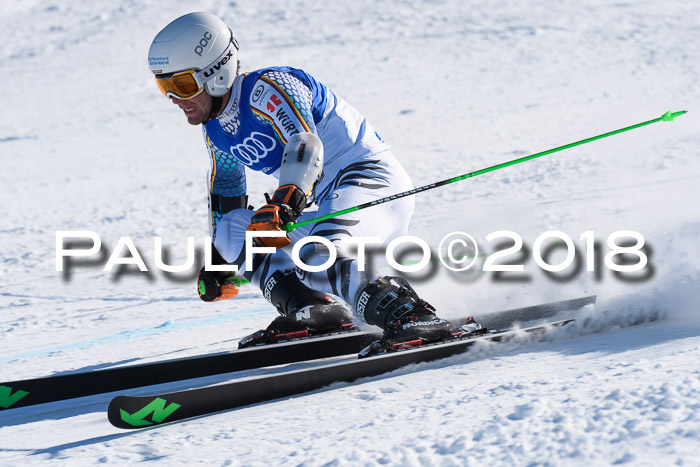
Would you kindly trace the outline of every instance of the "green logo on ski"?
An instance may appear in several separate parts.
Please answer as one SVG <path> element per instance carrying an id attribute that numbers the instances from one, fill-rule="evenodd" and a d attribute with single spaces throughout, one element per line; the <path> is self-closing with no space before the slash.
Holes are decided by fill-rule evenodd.
<path id="1" fill-rule="evenodd" d="M 157 397 L 146 406 L 133 414 L 131 414 L 120 408 L 121 419 L 125 422 L 133 426 L 144 426 L 151 425 L 154 423 L 160 423 L 173 413 L 176 410 L 182 406 L 176 403 L 171 403 L 166 407 L 167 400 Z M 150 421 L 143 419 L 152 412 L 153 414 Z"/>
<path id="2" fill-rule="evenodd" d="M 29 392 L 21 390 L 16 391 L 12 395 L 12 388 L 8 387 L 9 386 L 0 385 L 0 408 L 6 409 L 10 407 L 23 398 L 29 394 Z"/>

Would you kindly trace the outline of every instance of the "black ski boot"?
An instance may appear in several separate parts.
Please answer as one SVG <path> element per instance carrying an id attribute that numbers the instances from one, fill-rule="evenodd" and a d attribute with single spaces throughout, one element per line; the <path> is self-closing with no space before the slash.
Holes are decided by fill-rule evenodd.
<path id="1" fill-rule="evenodd" d="M 264 297 L 275 306 L 281 315 L 273 320 L 267 328 L 254 333 L 242 339 L 239 343 L 239 348 L 243 348 L 266 344 L 271 344 L 289 340 L 323 334 L 358 330 L 357 326 L 353 322 L 351 311 L 348 306 L 336 300 L 327 294 L 311 289 L 301 282 L 293 271 L 287 274 L 277 271 L 270 277 L 265 285 L 264 292 Z"/>
<path id="2" fill-rule="evenodd" d="M 405 349 L 479 333 L 483 329 L 472 317 L 461 329 L 450 322 L 437 316 L 435 308 L 420 298 L 404 278 L 386 276 L 366 285 L 359 293 L 356 303 L 356 311 L 367 323 L 382 327 L 384 331 L 382 338 L 364 349 L 358 354 L 361 358 L 376 354 Z"/>

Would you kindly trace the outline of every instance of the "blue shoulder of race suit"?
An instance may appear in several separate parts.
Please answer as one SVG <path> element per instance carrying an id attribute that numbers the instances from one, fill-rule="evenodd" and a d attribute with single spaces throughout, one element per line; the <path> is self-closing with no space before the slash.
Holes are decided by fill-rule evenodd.
<path id="1" fill-rule="evenodd" d="M 327 101 L 329 91 L 326 86 L 319 82 L 311 75 L 302 70 L 290 67 L 268 67 L 250 74 L 250 78 L 258 78 L 258 80 L 251 80 L 256 82 L 255 90 L 257 90 L 258 81 L 261 77 L 267 78 L 275 83 L 282 91 L 288 95 L 293 103 L 297 105 L 305 120 L 310 124 L 317 124 L 323 117 Z M 305 110 L 301 107 L 307 107 Z"/>
<path id="2" fill-rule="evenodd" d="M 254 128 L 261 124 L 272 129 L 276 138 L 281 144 L 276 152 L 280 153 L 290 136 L 301 131 L 316 133 L 315 125 L 323 118 L 328 90 L 310 75 L 300 70 L 289 67 L 271 67 L 248 73 L 243 77 L 237 111 L 234 116 L 227 115 L 225 122 L 215 118 L 204 126 L 206 141 L 210 155 L 211 167 L 210 193 L 224 196 L 239 196 L 246 193 L 245 166 L 268 173 L 277 169 L 282 155 L 272 156 L 253 164 L 248 160 L 242 160 L 233 149 L 253 134 Z M 218 219 L 212 219 L 215 225 Z"/>
<path id="3" fill-rule="evenodd" d="M 250 110 L 263 122 L 270 124 L 281 143 L 285 144 L 292 135 L 302 132 L 316 133 L 315 125 L 312 112 L 314 106 L 312 89 L 291 73 L 273 70 L 260 75 L 255 81 L 249 99 Z"/>
<path id="4" fill-rule="evenodd" d="M 205 133 L 213 146 L 230 153 L 249 168 L 267 173 L 273 173 L 279 167 L 284 146 L 292 135 L 301 132 L 309 132 L 316 133 L 316 125 L 323 117 L 327 103 L 328 90 L 310 75 L 300 70 L 286 67 L 260 69 L 246 74 L 240 82 L 240 89 L 234 103 L 230 104 L 224 116 L 210 121 L 204 125 Z M 250 145 L 255 140 L 255 144 L 265 148 L 265 157 L 259 157 L 249 151 L 238 151 L 237 148 Z"/>

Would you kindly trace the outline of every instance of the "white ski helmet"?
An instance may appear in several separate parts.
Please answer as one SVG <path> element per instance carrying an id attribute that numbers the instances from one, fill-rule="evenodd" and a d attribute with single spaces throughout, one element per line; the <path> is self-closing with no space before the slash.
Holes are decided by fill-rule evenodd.
<path id="1" fill-rule="evenodd" d="M 174 20 L 158 33 L 151 45 L 149 52 L 149 68 L 155 74 L 160 89 L 167 97 L 191 98 L 199 94 L 204 90 L 210 95 L 216 97 L 223 96 L 231 88 L 237 73 L 238 62 L 237 58 L 238 44 L 231 29 L 219 18 L 212 14 L 204 12 L 197 12 L 184 15 Z"/>

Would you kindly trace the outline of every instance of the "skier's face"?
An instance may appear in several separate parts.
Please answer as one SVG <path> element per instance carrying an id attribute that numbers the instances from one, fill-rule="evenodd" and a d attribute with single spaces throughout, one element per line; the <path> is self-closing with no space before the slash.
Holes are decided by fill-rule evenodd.
<path id="1" fill-rule="evenodd" d="M 201 92 L 200 94 L 190 99 L 180 99 L 173 97 L 171 98 L 172 102 L 182 109 L 191 125 L 198 125 L 207 122 L 212 108 L 212 97 L 206 92 Z"/>

